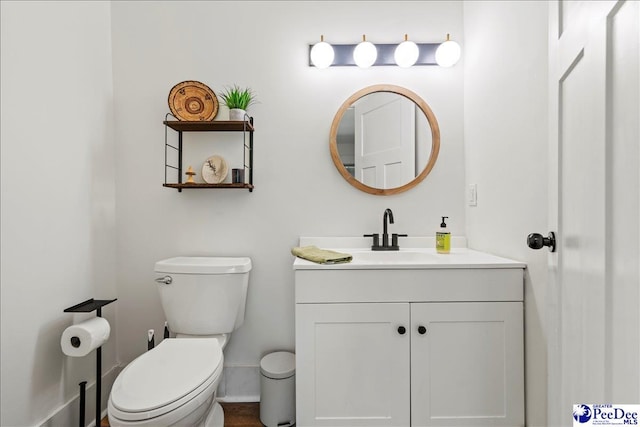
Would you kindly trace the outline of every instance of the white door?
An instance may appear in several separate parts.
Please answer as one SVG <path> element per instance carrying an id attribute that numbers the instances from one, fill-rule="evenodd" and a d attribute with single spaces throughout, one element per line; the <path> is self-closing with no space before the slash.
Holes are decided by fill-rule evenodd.
<path id="1" fill-rule="evenodd" d="M 639 287 L 640 195 L 639 106 L 640 92 L 638 60 L 640 53 L 640 4 L 636 1 L 562 1 L 550 3 L 549 73 L 550 91 L 550 229 L 557 231 L 557 251 L 550 254 L 550 287 L 548 293 L 549 366 L 548 405 L 550 426 L 571 425 L 573 404 L 613 403 L 640 403 L 640 350 Z"/>
<path id="2" fill-rule="evenodd" d="M 410 409 L 409 360 L 410 356 L 409 303 L 369 303 L 365 304 L 296 304 L 296 411 L 297 425 L 302 427 L 309 426 L 408 426 L 410 422 Z"/>
<path id="3" fill-rule="evenodd" d="M 411 303 L 411 397 L 411 427 L 430 426 L 524 426 L 524 362 L 523 339 L 523 311 L 521 302 L 472 302 L 466 303 Z"/>
<path id="4" fill-rule="evenodd" d="M 364 184 L 376 188 L 386 189 L 399 187 L 413 180 L 416 176 L 415 159 L 416 142 L 415 129 L 415 105 L 410 99 L 394 93 L 386 92 L 379 92 L 359 99 L 355 106 L 355 156 L 354 161 L 356 177 Z"/>

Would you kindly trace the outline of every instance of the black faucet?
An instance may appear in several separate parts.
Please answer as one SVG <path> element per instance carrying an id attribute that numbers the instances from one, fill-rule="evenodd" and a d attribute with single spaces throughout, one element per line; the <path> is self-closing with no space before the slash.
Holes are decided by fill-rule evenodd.
<path id="1" fill-rule="evenodd" d="M 383 241 L 382 246 L 384 247 L 388 247 L 389 245 L 388 227 L 388 223 L 393 224 L 394 224 L 394 220 L 393 213 L 391 209 L 387 208 L 384 213 L 383 218 Z"/>
<path id="2" fill-rule="evenodd" d="M 391 209 L 387 208 L 384 213 L 383 218 L 383 226 L 382 245 L 380 245 L 379 238 L 379 234 L 368 234 L 363 237 L 373 237 L 373 244 L 370 248 L 374 251 L 382 251 L 399 250 L 398 237 L 407 237 L 407 234 L 400 234 L 392 233 L 392 240 L 390 245 L 389 243 L 388 224 L 394 224 L 394 220 L 393 213 Z"/>

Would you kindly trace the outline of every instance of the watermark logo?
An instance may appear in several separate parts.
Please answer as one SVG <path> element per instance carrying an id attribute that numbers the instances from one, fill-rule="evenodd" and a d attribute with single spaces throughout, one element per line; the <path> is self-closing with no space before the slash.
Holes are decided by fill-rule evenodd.
<path id="1" fill-rule="evenodd" d="M 573 416 L 574 420 L 581 424 L 586 423 L 591 420 L 592 414 L 592 409 L 587 405 L 583 404 L 574 405 L 573 412 Z"/>
<path id="2" fill-rule="evenodd" d="M 639 415 L 640 411 L 640 404 L 573 404 L 573 427 L 599 426 L 638 426 Z"/>

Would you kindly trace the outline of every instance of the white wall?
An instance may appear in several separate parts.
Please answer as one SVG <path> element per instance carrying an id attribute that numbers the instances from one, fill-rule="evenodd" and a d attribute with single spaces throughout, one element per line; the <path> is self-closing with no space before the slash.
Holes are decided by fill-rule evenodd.
<path id="1" fill-rule="evenodd" d="M 477 183 L 478 202 L 476 207 L 467 207 L 466 214 L 469 245 L 474 248 L 524 261 L 528 265 L 525 287 L 525 337 L 527 426 L 546 426 L 546 356 L 545 325 L 546 250 L 534 251 L 526 246 L 526 236 L 532 232 L 547 233 L 547 132 L 548 127 L 547 86 L 547 3 L 538 1 L 474 1 L 464 3 L 465 69 L 464 123 L 467 184 Z"/>
<path id="2" fill-rule="evenodd" d="M 447 32 L 462 43 L 462 2 L 327 2 L 144 2 L 114 2 L 112 6 L 117 168 L 119 354 L 124 364 L 146 350 L 146 332 L 148 328 L 162 329 L 164 318 L 154 280 L 154 262 L 170 256 L 194 254 L 249 255 L 253 260 L 245 325 L 235 333 L 226 352 L 227 395 L 241 398 L 257 394 L 259 358 L 273 349 L 294 349 L 293 271 L 290 251 L 300 235 L 357 235 L 381 231 L 384 208 L 392 208 L 396 216 L 392 230 L 415 236 L 433 235 L 442 215 L 449 216 L 453 234 L 465 234 L 463 124 L 463 65 L 447 69 L 436 67 L 378 67 L 366 70 L 345 67 L 320 70 L 308 66 L 308 44 L 317 42 L 321 34 L 332 43 L 355 43 L 364 32 L 372 42 L 395 43 L 406 33 L 415 41 L 434 42 L 443 40 Z M 397 84 L 413 90 L 429 103 L 439 122 L 443 138 L 438 162 L 430 175 L 416 188 L 398 196 L 382 197 L 362 193 L 346 183 L 335 168 L 329 156 L 329 129 L 336 110 L 352 93 L 366 86 L 381 83 Z M 217 91 L 234 83 L 253 87 L 261 102 L 249 111 L 255 118 L 255 192 L 234 190 L 187 190 L 181 193 L 162 187 L 164 175 L 164 116 L 168 111 L 167 96 L 173 84 L 190 79 L 202 81 Z M 225 147 L 207 142 L 208 136 L 196 135 L 186 150 L 202 150 L 201 158 L 192 160 L 198 174 L 203 160 Z"/>
<path id="3" fill-rule="evenodd" d="M 95 380 L 95 355 L 74 359 L 62 355 L 59 336 L 67 326 L 86 317 L 62 313 L 65 308 L 88 298 L 115 298 L 115 200 L 110 30 L 110 4 L 105 2 L 2 2 L 1 7 L 1 246 L 1 395 L 0 426 L 19 426 L 40 424 L 78 394 L 78 382 Z M 114 333 L 103 351 L 103 366 L 105 373 L 115 365 L 115 337 Z M 116 308 L 106 307 L 102 313 L 113 323 Z M 88 419 L 92 419 L 91 400 L 87 395 Z"/>
<path id="4" fill-rule="evenodd" d="M 104 312 L 111 322 L 117 310 L 119 362 L 127 363 L 146 349 L 146 329 L 161 329 L 164 319 L 153 280 L 154 261 L 179 254 L 248 255 L 254 260 L 245 325 L 234 336 L 227 350 L 228 392 L 241 398 L 256 391 L 258 361 L 263 354 L 274 349 L 293 349 L 293 277 L 289 252 L 299 235 L 357 235 L 380 230 L 383 210 L 390 206 L 396 215 L 395 231 L 432 236 L 441 215 L 449 215 L 453 234 L 467 234 L 475 248 L 526 261 L 529 265 L 526 288 L 527 425 L 545 425 L 546 374 L 543 311 L 546 253 L 530 251 L 523 240 L 530 231 L 546 232 L 546 2 L 212 2 L 16 3 L 2 1 L 2 299 L 2 425 L 23 425 L 41 422 L 77 393 L 77 382 L 92 378 L 94 358 L 66 360 L 59 350 L 59 333 L 75 319 L 61 309 L 86 298 L 120 298 Z M 376 83 L 400 84 L 416 92 L 430 104 L 443 131 L 440 157 L 431 175 L 415 189 L 397 196 L 377 197 L 359 192 L 343 181 L 331 162 L 328 147 L 329 128 L 336 109 L 357 89 Z M 253 86 L 262 102 L 250 111 L 255 117 L 255 191 L 196 190 L 180 192 L 163 188 L 164 117 L 168 92 L 175 83 L 189 79 L 201 80 L 217 91 L 232 83 Z M 307 46 L 322 34 L 333 43 L 353 43 L 365 32 L 373 42 L 394 42 L 407 33 L 416 41 L 439 41 L 448 32 L 462 44 L 465 60 L 449 70 L 435 67 L 316 70 L 307 66 Z M 478 183 L 478 207 L 465 208 L 465 184 Z M 190 144 L 211 155 L 234 141 L 223 142 L 220 148 L 197 136 Z M 105 350 L 105 371 L 115 364 L 115 332 Z M 115 133 L 111 130 L 112 86 L 114 90 Z"/>

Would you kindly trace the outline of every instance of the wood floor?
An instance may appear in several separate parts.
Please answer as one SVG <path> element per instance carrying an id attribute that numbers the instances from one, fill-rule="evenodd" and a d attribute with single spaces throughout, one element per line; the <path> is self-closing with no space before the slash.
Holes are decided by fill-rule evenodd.
<path id="1" fill-rule="evenodd" d="M 260 421 L 260 415 L 259 402 L 254 403 L 221 403 L 225 414 L 225 427 L 263 427 L 263 425 Z"/>
<path id="2" fill-rule="evenodd" d="M 259 403 L 221 403 L 222 408 L 223 406 L 225 417 L 225 427 L 263 427 L 263 426 L 259 418 Z M 100 427 L 111 427 L 106 416 L 100 423 Z"/>

